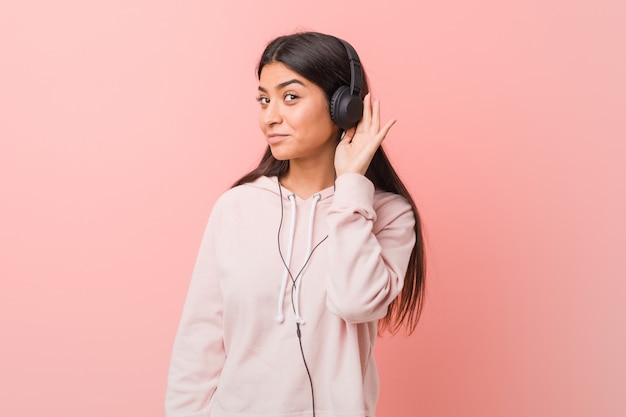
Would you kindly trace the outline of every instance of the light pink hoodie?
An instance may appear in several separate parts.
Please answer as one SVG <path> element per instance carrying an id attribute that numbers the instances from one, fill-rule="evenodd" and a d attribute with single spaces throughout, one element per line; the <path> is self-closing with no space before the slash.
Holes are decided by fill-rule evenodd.
<path id="1" fill-rule="evenodd" d="M 368 179 L 358 174 L 345 174 L 336 179 L 336 185 L 304 200 L 278 185 L 276 177 L 262 177 L 254 182 L 229 190 L 216 202 L 201 244 L 172 354 L 166 398 L 166 416 L 172 417 L 308 417 L 312 415 L 311 390 L 296 333 L 296 322 L 300 321 L 303 349 L 313 383 L 316 417 L 374 417 L 379 387 L 373 349 L 377 334 L 377 320 L 385 316 L 388 306 L 401 290 L 410 254 L 415 241 L 414 218 L 410 205 L 400 195 L 377 191 Z M 278 249 L 279 241 L 284 262 L 288 263 L 292 277 L 287 272 Z"/>

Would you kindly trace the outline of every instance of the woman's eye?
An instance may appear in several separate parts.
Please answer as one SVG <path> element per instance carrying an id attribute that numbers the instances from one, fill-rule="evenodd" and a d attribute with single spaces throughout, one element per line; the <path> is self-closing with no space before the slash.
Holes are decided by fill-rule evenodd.
<path id="1" fill-rule="evenodd" d="M 262 105 L 267 105 L 269 102 L 269 98 L 261 96 L 259 96 L 258 98 L 257 96 L 257 101 Z"/>
<path id="2" fill-rule="evenodd" d="M 290 93 L 289 93 L 285 95 L 285 101 L 292 101 L 298 98 L 298 96 L 294 94 Z"/>

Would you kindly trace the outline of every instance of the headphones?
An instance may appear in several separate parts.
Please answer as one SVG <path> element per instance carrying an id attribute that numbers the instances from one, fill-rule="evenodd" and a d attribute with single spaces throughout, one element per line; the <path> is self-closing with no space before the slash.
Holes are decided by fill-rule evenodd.
<path id="1" fill-rule="evenodd" d="M 347 42 L 341 39 L 337 38 L 343 45 L 346 49 L 350 64 L 350 70 L 351 74 L 350 81 L 350 86 L 344 85 L 338 88 L 334 93 L 330 101 L 330 108 L 331 120 L 345 131 L 355 126 L 362 117 L 363 111 L 363 101 L 361 96 L 364 80 L 362 67 L 357 53 L 353 47 Z"/>

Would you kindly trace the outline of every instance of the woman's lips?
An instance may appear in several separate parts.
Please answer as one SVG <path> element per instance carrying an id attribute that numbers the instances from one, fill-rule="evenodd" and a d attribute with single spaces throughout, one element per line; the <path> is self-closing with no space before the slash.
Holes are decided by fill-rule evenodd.
<path id="1" fill-rule="evenodd" d="M 284 139 L 284 138 L 288 136 L 287 134 L 281 134 L 273 133 L 268 135 L 267 134 L 267 138 L 268 144 L 272 145 L 277 143 Z"/>

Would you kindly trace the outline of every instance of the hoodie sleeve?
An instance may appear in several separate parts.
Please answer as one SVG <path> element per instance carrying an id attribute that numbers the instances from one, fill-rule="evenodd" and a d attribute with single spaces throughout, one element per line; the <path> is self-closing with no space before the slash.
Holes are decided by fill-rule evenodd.
<path id="1" fill-rule="evenodd" d="M 207 416 L 211 400 L 216 389 L 225 358 L 222 327 L 223 305 L 216 269 L 215 242 L 217 241 L 216 230 L 220 222 L 216 206 L 211 215 L 202 240 L 175 340 L 171 358 L 165 402 L 166 417 L 192 417 Z"/>
<path id="2" fill-rule="evenodd" d="M 337 177 L 335 193 L 328 214 L 330 272 L 327 285 L 327 305 L 330 310 L 348 322 L 355 323 L 367 322 L 380 319 L 387 314 L 388 306 L 402 290 L 409 259 L 415 242 L 415 234 L 414 230 L 415 218 L 410 204 L 401 196 L 389 193 L 377 201 L 375 209 L 374 186 L 365 176 L 350 173 Z"/>

